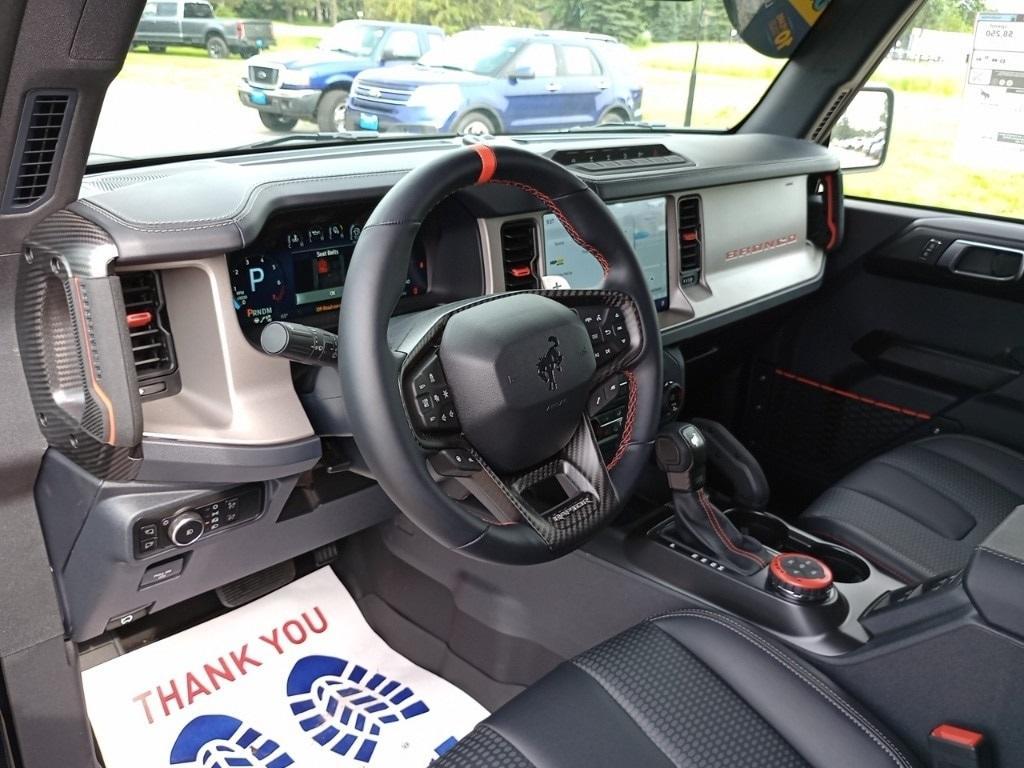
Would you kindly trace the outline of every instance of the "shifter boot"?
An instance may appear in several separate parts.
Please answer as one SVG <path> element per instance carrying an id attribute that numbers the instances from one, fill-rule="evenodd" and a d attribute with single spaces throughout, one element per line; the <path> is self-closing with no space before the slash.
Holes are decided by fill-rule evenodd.
<path id="1" fill-rule="evenodd" d="M 693 424 L 677 423 L 662 430 L 656 441 L 655 454 L 659 466 L 666 474 L 673 498 L 673 507 L 679 535 L 690 540 L 718 562 L 730 566 L 732 570 L 749 575 L 757 572 L 768 564 L 770 556 L 761 543 L 752 537 L 742 534 L 710 500 L 704 488 L 706 473 L 707 444 L 701 431 Z"/>

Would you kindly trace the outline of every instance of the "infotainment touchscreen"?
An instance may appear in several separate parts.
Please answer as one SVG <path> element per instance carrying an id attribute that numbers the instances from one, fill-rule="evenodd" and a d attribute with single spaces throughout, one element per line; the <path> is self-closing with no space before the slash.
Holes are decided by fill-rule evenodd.
<path id="1" fill-rule="evenodd" d="M 665 197 L 617 203 L 608 206 L 632 245 L 645 275 L 657 310 L 668 309 L 667 225 Z M 554 215 L 549 214 L 544 217 L 545 274 L 563 277 L 571 288 L 583 289 L 598 287 L 602 278 L 602 270 L 597 260 L 571 238 Z"/>

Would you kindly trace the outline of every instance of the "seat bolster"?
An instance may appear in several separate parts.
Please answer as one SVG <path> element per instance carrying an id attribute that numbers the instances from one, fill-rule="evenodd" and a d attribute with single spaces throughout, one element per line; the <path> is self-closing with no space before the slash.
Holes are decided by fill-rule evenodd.
<path id="1" fill-rule="evenodd" d="M 503 707 L 433 765 L 439 768 L 618 768 L 631 765 L 646 768 L 808 768 L 911 768 L 916 765 L 896 739 L 818 672 L 747 625 L 724 614 L 701 609 L 690 609 L 658 617 L 636 626 L 564 664 Z"/>
<path id="2" fill-rule="evenodd" d="M 502 759 L 464 764 L 467 766 L 505 768 L 591 768 L 595 766 L 642 766 L 646 768 L 673 768 L 673 764 L 626 713 L 590 675 L 571 664 L 563 664 L 503 707 L 476 730 L 488 729 L 505 743 Z M 496 748 L 494 736 L 480 738 L 474 731 L 475 739 L 488 741 L 491 755 Z M 447 768 L 460 768 L 463 764 L 441 760 L 436 766 Z M 523 762 L 513 762 L 508 751 L 511 746 Z M 460 742 L 457 752 L 471 747 Z"/>
<path id="3" fill-rule="evenodd" d="M 720 677 L 812 766 L 857 766 L 861 768 L 900 768 L 914 765 L 909 751 L 845 694 L 814 669 L 743 623 L 718 612 L 694 609 L 658 617 L 651 622 L 668 634 Z"/>

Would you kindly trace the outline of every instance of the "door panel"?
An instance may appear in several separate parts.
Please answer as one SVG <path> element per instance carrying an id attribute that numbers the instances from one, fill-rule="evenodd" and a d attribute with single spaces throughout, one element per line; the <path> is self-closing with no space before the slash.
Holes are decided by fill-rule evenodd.
<path id="1" fill-rule="evenodd" d="M 801 505 L 860 463 L 888 448 L 931 433 L 960 432 L 976 435 L 1024 452 L 1024 284 L 1015 252 L 1024 252 L 1024 225 L 856 200 L 846 200 L 846 243 L 829 257 L 824 286 L 759 349 L 751 370 L 743 432 L 767 467 L 774 488 Z M 964 274 L 965 257 L 974 274 Z"/>
<path id="2" fill-rule="evenodd" d="M 588 47 L 580 45 L 561 45 L 559 51 L 561 57 L 560 98 L 561 108 L 568 121 L 573 125 L 590 125 L 596 123 L 604 108 L 610 101 L 608 94 L 610 79 L 601 70 L 601 66 L 596 57 Z"/>
<path id="3" fill-rule="evenodd" d="M 567 123 L 567 119 L 562 113 L 560 92 L 562 88 L 561 78 L 558 73 L 558 60 L 554 45 L 547 43 L 531 43 L 518 53 L 509 67 L 510 73 L 519 68 L 526 68 L 532 71 L 533 78 L 507 78 L 501 81 L 503 92 L 508 104 L 504 120 L 507 129 L 511 132 L 518 130 L 529 131 L 560 126 Z"/>

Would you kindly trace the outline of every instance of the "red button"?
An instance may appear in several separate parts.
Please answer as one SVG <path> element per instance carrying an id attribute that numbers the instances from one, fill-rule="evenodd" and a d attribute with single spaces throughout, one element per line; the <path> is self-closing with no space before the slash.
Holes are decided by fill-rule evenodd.
<path id="1" fill-rule="evenodd" d="M 948 724 L 943 724 L 936 727 L 931 733 L 932 737 L 961 746 L 967 747 L 971 749 L 975 749 L 983 742 L 984 738 L 983 734 Z"/>
<path id="2" fill-rule="evenodd" d="M 133 330 L 146 327 L 153 322 L 153 314 L 148 311 L 143 311 L 141 312 L 131 313 L 126 316 L 128 328 Z"/>

